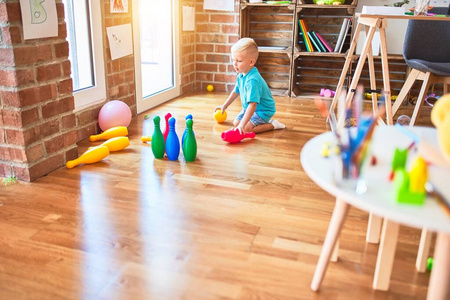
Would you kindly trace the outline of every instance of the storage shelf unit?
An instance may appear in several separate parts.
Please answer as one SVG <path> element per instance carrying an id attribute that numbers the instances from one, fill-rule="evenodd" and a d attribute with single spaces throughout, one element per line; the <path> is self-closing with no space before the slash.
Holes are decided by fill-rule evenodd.
<path id="1" fill-rule="evenodd" d="M 252 37 L 260 48 L 259 50 L 260 54 L 256 66 L 267 83 L 274 95 L 289 96 L 291 90 L 292 52 L 295 12 L 296 4 L 294 0 L 289 4 L 284 4 L 248 3 L 244 0 L 241 0 L 240 7 L 240 37 Z"/>
<path id="2" fill-rule="evenodd" d="M 306 93 L 318 93 L 323 88 L 334 90 L 339 80 L 340 75 L 345 62 L 346 52 L 350 45 L 354 22 L 356 21 L 354 16 L 357 3 L 357 0 L 346 0 L 343 5 L 317 5 L 313 4 L 312 0 L 299 0 L 296 7 L 295 20 L 297 26 L 294 27 L 293 63 L 292 68 L 291 96 L 299 96 Z M 300 18 L 304 21 L 309 31 L 314 31 L 322 36 L 330 46 L 334 50 L 343 22 L 347 18 L 351 20 L 351 26 L 346 37 L 341 52 L 308 52 L 301 36 L 298 24 Z"/>
<path id="3" fill-rule="evenodd" d="M 335 89 L 338 83 L 340 75 L 346 59 L 346 53 L 349 48 L 354 29 L 356 24 L 355 15 L 358 0 L 345 0 L 344 5 L 315 5 L 312 0 L 293 0 L 287 4 L 250 3 L 246 0 L 240 0 L 240 37 L 252 37 L 260 47 L 260 55 L 256 65 L 274 95 L 291 96 L 295 97 L 305 95 L 318 94 L 321 88 Z M 309 30 L 318 32 L 334 50 L 345 17 L 351 19 L 351 25 L 340 53 L 332 52 L 307 52 L 304 42 L 300 35 L 298 22 L 300 18 L 304 20 Z M 390 66 L 392 94 L 397 95 L 405 79 L 407 68 L 401 55 L 388 56 Z M 378 58 L 374 56 L 377 79 L 377 87 L 382 87 L 381 76 L 381 66 Z M 368 79 L 368 68 L 366 63 L 361 78 L 361 82 L 367 89 L 370 85 Z M 354 54 L 352 61 L 356 62 L 359 56 Z M 353 62 L 350 70 L 353 71 L 356 66 Z M 349 71 L 348 80 L 350 80 L 352 75 Z"/>
<path id="4" fill-rule="evenodd" d="M 289 3 L 282 4 L 250 3 L 246 0 L 240 0 L 240 37 L 252 37 L 260 48 L 260 55 L 256 66 L 271 89 L 274 95 L 297 96 L 304 92 L 318 92 L 323 87 L 334 89 L 338 82 L 339 77 L 338 70 L 342 68 L 345 58 L 345 53 L 332 53 L 306 52 L 302 40 L 299 41 L 299 30 L 298 21 L 300 17 L 305 19 L 310 30 L 314 30 L 320 33 L 334 49 L 335 44 L 344 18 L 348 17 L 354 19 L 354 12 L 357 4 L 357 0 L 346 0 L 345 5 L 315 5 L 312 0 L 293 0 Z M 333 75 L 324 79 L 323 74 Z M 349 41 L 343 46 L 348 48 Z"/>

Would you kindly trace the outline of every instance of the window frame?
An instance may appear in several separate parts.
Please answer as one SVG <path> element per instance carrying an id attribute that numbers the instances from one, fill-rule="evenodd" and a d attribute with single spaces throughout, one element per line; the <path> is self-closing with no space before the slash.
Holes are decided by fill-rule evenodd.
<path id="1" fill-rule="evenodd" d="M 74 111 L 78 111 L 90 106 L 106 101 L 106 89 L 105 66 L 104 55 L 102 21 L 101 1 L 96 1 L 88 0 L 89 14 L 90 12 L 89 18 L 90 22 L 92 55 L 94 76 L 94 85 L 90 87 L 73 92 L 75 108 Z"/>

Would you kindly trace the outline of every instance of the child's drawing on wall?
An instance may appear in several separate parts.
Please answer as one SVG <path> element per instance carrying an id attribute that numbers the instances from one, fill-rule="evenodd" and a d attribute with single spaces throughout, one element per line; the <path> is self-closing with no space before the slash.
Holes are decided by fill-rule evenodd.
<path id="1" fill-rule="evenodd" d="M 110 0 L 110 12 L 113 13 L 124 13 L 128 12 L 128 0 Z"/>

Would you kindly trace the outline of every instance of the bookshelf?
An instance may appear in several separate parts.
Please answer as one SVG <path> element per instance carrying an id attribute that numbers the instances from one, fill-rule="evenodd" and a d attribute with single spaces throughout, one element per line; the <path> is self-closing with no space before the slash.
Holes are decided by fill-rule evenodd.
<path id="1" fill-rule="evenodd" d="M 278 4 L 269 4 L 264 2 L 250 3 L 246 0 L 240 0 L 240 37 L 252 37 L 260 47 L 260 56 L 256 65 L 261 74 L 268 84 L 274 95 L 289 96 L 299 96 L 306 93 L 318 93 L 321 88 L 335 89 L 339 80 L 339 76 L 345 61 L 345 52 L 349 47 L 351 35 L 353 31 L 354 17 L 357 0 L 346 0 L 343 5 L 315 5 L 312 0 L 292 0 L 288 3 Z M 326 52 L 307 52 L 302 40 L 299 39 L 299 30 L 298 21 L 301 17 L 305 21 L 309 30 L 317 32 L 323 37 L 334 50 L 344 18 L 351 18 L 352 22 L 347 38 L 344 43 L 342 53 Z"/>
<path id="2" fill-rule="evenodd" d="M 267 83 L 273 94 L 279 96 L 289 96 L 291 91 L 292 61 L 294 31 L 296 4 L 296 0 L 293 0 L 289 3 L 278 4 L 258 3 L 250 3 L 246 0 L 241 0 L 240 5 L 240 37 L 252 37 L 258 45 L 260 54 L 256 66 Z"/>
<path id="3" fill-rule="evenodd" d="M 322 88 L 335 90 L 337 84 L 343 67 L 345 62 L 345 56 L 350 44 L 355 22 L 355 11 L 357 4 L 357 0 L 346 0 L 343 5 L 315 5 L 312 0 L 299 0 L 296 6 L 295 19 L 296 24 L 301 19 L 307 26 L 308 31 L 313 31 L 320 34 L 333 50 L 333 52 L 318 52 L 314 46 L 315 52 L 308 52 L 307 48 L 302 37 L 299 26 L 294 26 L 293 43 L 291 89 L 291 96 L 295 97 L 304 94 L 318 93 Z M 349 28 L 343 38 L 342 47 L 340 52 L 334 52 L 337 43 L 339 39 L 340 32 L 345 19 L 349 19 L 350 23 Z"/>

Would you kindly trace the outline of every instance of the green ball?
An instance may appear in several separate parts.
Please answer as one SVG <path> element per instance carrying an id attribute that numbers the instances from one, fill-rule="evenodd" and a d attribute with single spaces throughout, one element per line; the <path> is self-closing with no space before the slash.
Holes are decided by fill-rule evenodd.
<path id="1" fill-rule="evenodd" d="M 430 271 L 431 271 L 431 270 L 433 266 L 433 257 L 429 257 L 427 260 L 427 270 Z"/>

